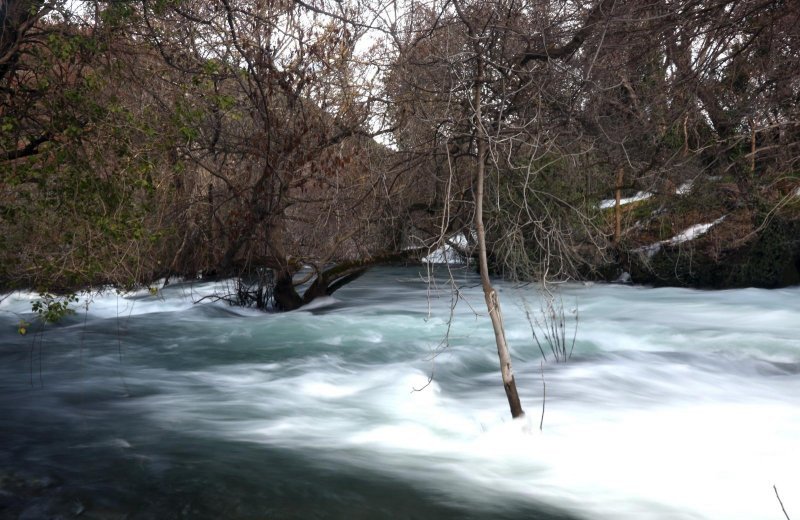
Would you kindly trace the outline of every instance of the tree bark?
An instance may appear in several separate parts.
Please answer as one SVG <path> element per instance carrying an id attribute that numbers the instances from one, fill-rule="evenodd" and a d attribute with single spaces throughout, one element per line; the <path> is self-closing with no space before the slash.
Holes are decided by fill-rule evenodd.
<path id="1" fill-rule="evenodd" d="M 623 186 L 624 174 L 624 168 L 619 168 L 617 176 L 615 190 L 615 199 L 614 214 L 615 222 L 613 242 L 614 246 L 619 246 L 621 238 L 621 219 L 622 215 L 621 206 L 621 190 Z"/>
<path id="2" fill-rule="evenodd" d="M 301 297 L 296 289 L 292 273 L 288 270 L 281 271 L 277 276 L 274 291 L 274 298 L 276 309 L 282 311 L 291 311 L 311 302 L 316 298 L 332 295 L 335 291 L 359 278 L 372 266 L 406 261 L 417 256 L 423 249 L 417 250 L 406 250 L 399 252 L 379 254 L 373 257 L 359 260 L 341 262 L 318 273 L 314 280 Z"/>
<path id="3" fill-rule="evenodd" d="M 297 309 L 303 304 L 303 300 L 294 288 L 292 273 L 285 271 L 278 274 L 273 294 L 275 305 L 278 310 L 285 311 L 289 311 Z"/>
<path id="4" fill-rule="evenodd" d="M 506 339 L 498 294 L 491 284 L 488 269 L 485 229 L 483 221 L 483 204 L 485 173 L 485 164 L 487 156 L 487 135 L 482 123 L 481 91 L 483 71 L 483 62 L 479 54 L 477 60 L 478 72 L 474 87 L 474 111 L 478 153 L 476 173 L 476 193 L 475 222 L 478 246 L 480 276 L 486 304 L 493 328 L 500 364 L 501 374 L 512 417 L 516 418 L 525 415 L 518 393 L 512 368 L 511 358 Z"/>
<path id="5" fill-rule="evenodd" d="M 0 3 L 0 81 L 13 71 L 22 53 L 22 44 L 26 33 L 46 10 L 43 0 L 7 0 Z"/>

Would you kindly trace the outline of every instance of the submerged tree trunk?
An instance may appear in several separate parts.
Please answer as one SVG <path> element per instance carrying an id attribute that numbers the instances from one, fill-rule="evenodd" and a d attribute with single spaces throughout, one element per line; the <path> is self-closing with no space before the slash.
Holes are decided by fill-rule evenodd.
<path id="1" fill-rule="evenodd" d="M 372 266 L 410 260 L 420 253 L 422 249 L 415 249 L 383 254 L 360 260 L 342 261 L 329 268 L 308 276 L 302 282 L 295 282 L 293 274 L 286 269 L 277 276 L 273 295 L 276 310 L 285 311 L 291 311 L 311 302 L 317 298 L 332 295 L 335 291 L 359 278 Z M 296 288 L 297 285 L 302 285 L 313 278 L 314 280 L 301 297 Z"/>
<path id="2" fill-rule="evenodd" d="M 283 311 L 290 311 L 299 308 L 303 303 L 302 299 L 294 288 L 293 274 L 285 270 L 276 277 L 276 282 L 273 294 L 275 309 Z"/>
<path id="3" fill-rule="evenodd" d="M 476 193 L 475 222 L 478 244 L 479 266 L 481 281 L 487 308 L 493 327 L 500 364 L 502 380 L 509 404 L 512 417 L 515 418 L 524 415 L 513 373 L 510 354 L 505 335 L 498 294 L 493 287 L 489 278 L 485 232 L 483 220 L 483 206 L 485 171 L 485 164 L 487 156 L 487 136 L 482 123 L 481 92 L 480 93 L 483 71 L 483 62 L 478 55 L 478 73 L 474 88 L 474 106 L 478 153 L 476 175 Z"/>

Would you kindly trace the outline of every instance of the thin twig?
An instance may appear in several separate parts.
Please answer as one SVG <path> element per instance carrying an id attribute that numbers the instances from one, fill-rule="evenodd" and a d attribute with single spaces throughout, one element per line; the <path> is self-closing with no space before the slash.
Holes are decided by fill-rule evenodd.
<path id="1" fill-rule="evenodd" d="M 543 421 L 545 412 L 546 392 L 546 386 L 543 369 L 543 361 L 540 361 L 540 368 L 543 388 L 542 407 L 542 411 L 540 421 L 540 432 L 543 428 Z"/>
<path id="2" fill-rule="evenodd" d="M 785 516 L 787 520 L 791 520 L 779 495 L 776 485 L 772 485 L 777 499 Z"/>
<path id="3" fill-rule="evenodd" d="M 544 360 L 546 360 L 546 356 L 543 348 L 537 337 L 534 326 L 533 320 L 531 316 L 530 310 L 526 300 L 523 297 L 523 304 L 525 311 L 526 316 L 529 323 L 533 339 L 534 339 L 541 353 Z"/>
<path id="4" fill-rule="evenodd" d="M 579 309 L 576 300 L 575 317 L 575 324 L 573 337 L 568 358 L 571 359 L 572 353 L 573 353 L 576 339 L 579 321 Z"/>

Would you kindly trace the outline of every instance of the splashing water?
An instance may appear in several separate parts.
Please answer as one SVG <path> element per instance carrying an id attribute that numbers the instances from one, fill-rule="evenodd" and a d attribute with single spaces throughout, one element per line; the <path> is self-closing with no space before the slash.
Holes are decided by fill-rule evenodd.
<path id="1" fill-rule="evenodd" d="M 32 295 L 14 294 L 0 302 L 0 517 L 173 518 L 488 518 L 727 519 L 782 518 L 772 485 L 777 485 L 788 514 L 800 515 L 800 339 L 800 289 L 708 291 L 569 284 L 560 288 L 571 332 L 574 307 L 581 317 L 570 363 L 544 362 L 532 339 L 522 303 L 540 297 L 534 287 L 498 283 L 526 419 L 511 421 L 500 381 L 494 342 L 476 277 L 461 270 L 455 275 L 466 300 L 458 303 L 445 344 L 451 297 L 443 278 L 434 290 L 412 269 L 375 269 L 331 298 L 295 312 L 269 315 L 214 303 L 194 305 L 193 301 L 215 290 L 211 283 L 167 287 L 157 295 L 95 296 L 87 311 L 23 337 L 15 333 L 20 316 L 29 320 Z M 542 378 L 547 394 L 541 432 Z"/>

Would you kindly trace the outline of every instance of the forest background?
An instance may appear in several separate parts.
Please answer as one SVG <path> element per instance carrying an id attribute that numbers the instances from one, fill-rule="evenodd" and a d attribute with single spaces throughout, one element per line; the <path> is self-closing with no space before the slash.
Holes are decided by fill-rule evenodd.
<path id="1" fill-rule="evenodd" d="M 415 261 L 444 245 L 470 258 L 485 250 L 486 271 L 518 280 L 613 279 L 628 271 L 636 282 L 704 287 L 779 286 L 800 283 L 800 4 L 783 0 L 447 0 L 417 1 L 255 0 L 69 2 L 37 0 L 3 0 L 0 9 L 0 290 L 34 288 L 56 312 L 80 289 L 110 285 L 124 290 L 178 277 L 217 276 L 234 280 L 224 299 L 240 305 L 289 310 L 336 290 L 376 263 Z"/>

